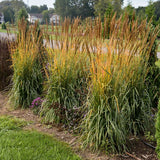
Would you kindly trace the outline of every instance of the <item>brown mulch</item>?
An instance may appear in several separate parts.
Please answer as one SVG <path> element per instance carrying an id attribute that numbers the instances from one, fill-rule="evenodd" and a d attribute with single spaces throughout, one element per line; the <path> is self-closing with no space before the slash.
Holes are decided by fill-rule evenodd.
<path id="1" fill-rule="evenodd" d="M 157 156 L 154 149 L 151 148 L 146 145 L 141 141 L 136 139 L 137 138 L 132 138 L 132 146 L 131 151 L 124 153 L 126 154 L 120 155 L 112 155 L 108 156 L 104 153 L 93 153 L 88 150 L 82 150 L 80 146 L 81 146 L 79 140 L 78 142 L 79 137 L 72 134 L 67 131 L 64 130 L 57 126 L 52 126 L 43 124 L 41 118 L 33 114 L 33 112 L 29 109 L 21 109 L 13 110 L 7 103 L 7 96 L 5 96 L 0 93 L 0 116 L 5 115 L 13 116 L 32 122 L 24 129 L 31 130 L 36 130 L 50 135 L 60 140 L 61 141 L 68 143 L 70 146 L 75 152 L 77 154 L 85 160 L 158 160 Z"/>

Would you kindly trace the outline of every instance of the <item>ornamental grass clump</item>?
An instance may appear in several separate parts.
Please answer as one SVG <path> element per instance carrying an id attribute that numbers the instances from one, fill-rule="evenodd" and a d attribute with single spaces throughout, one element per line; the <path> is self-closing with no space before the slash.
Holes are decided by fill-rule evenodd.
<path id="1" fill-rule="evenodd" d="M 28 107 L 31 105 L 32 101 L 42 93 L 43 73 L 42 74 L 43 63 L 42 59 L 43 53 L 43 45 L 41 40 L 42 38 L 42 34 L 38 35 L 39 33 L 35 27 L 31 27 L 30 29 L 27 29 L 27 23 L 22 20 L 19 24 L 19 33 L 17 37 L 17 42 L 16 46 L 12 47 L 12 52 L 11 56 L 12 60 L 12 66 L 14 74 L 12 79 L 13 83 L 12 90 L 11 88 L 10 100 L 15 108 L 20 107 L 24 107 L 22 108 Z"/>
<path id="2" fill-rule="evenodd" d="M 100 149 L 104 149 L 107 151 L 122 152 L 128 148 L 129 136 L 134 135 L 142 134 L 149 129 L 151 120 L 151 108 L 152 106 L 148 89 L 145 83 L 147 74 L 150 69 L 148 63 L 151 49 L 158 33 L 157 28 L 150 32 L 151 25 L 144 20 L 139 25 L 138 20 L 130 20 L 126 14 L 124 18 L 120 17 L 117 21 L 115 14 L 110 21 L 109 31 L 108 31 L 107 26 L 109 24 L 104 21 L 104 25 L 99 18 L 93 19 L 88 19 L 82 24 L 79 19 L 72 21 L 66 18 L 61 27 L 57 26 L 53 27 L 54 41 L 49 39 L 49 44 L 52 44 L 52 48 L 48 48 L 47 61 L 48 64 L 45 68 L 47 80 L 46 85 L 46 94 L 42 106 L 41 115 L 44 116 L 45 121 L 51 123 L 61 123 L 66 125 L 64 126 L 74 129 L 78 128 L 82 135 L 83 146 L 92 148 L 95 150 Z M 109 40 L 105 39 L 108 32 L 109 32 Z M 150 40 L 147 39 L 150 34 Z"/>
<path id="3" fill-rule="evenodd" d="M 65 127 L 74 128 L 78 126 L 83 111 L 81 109 L 84 104 L 86 100 L 87 90 L 87 76 L 89 69 L 88 62 L 89 60 L 85 52 L 80 50 L 82 43 L 81 39 L 77 38 L 77 36 L 74 37 L 72 34 L 76 34 L 76 28 L 79 24 L 79 20 L 77 18 L 73 23 L 72 29 L 69 28 L 70 23 L 67 18 L 62 26 L 62 30 L 60 35 L 58 39 L 57 46 L 55 42 L 54 48 L 48 48 L 48 65 L 46 66 L 47 86 L 47 94 L 43 103 L 43 108 L 41 114 L 45 116 L 45 121 L 51 123 L 62 123 Z M 82 32 L 79 28 L 79 33 Z"/>
<path id="4" fill-rule="evenodd" d="M 158 112 L 156 118 L 156 125 L 155 123 L 156 132 L 155 136 L 157 143 L 156 151 L 159 159 L 160 159 L 160 101 L 159 99 L 158 108 Z M 160 68 L 160 60 L 159 60 L 155 63 L 158 68 Z"/>
<path id="5" fill-rule="evenodd" d="M 33 111 L 34 114 L 38 115 L 43 102 L 43 98 L 42 100 L 41 97 L 37 97 L 37 98 L 32 101 L 34 102 L 32 102 L 30 107 Z"/>
<path id="6" fill-rule="evenodd" d="M 127 149 L 128 140 L 130 135 L 135 135 L 144 133 L 145 130 L 149 129 L 150 124 L 151 106 L 150 96 L 145 85 L 147 75 L 149 68 L 148 66 L 149 54 L 158 31 L 156 28 L 151 36 L 151 41 L 147 43 L 148 36 L 150 32 L 150 24 L 143 20 L 139 26 L 137 21 L 129 21 L 127 16 L 123 21 L 121 18 L 117 20 L 113 16 L 110 26 L 110 39 L 108 43 L 100 39 L 97 42 L 97 51 L 91 56 L 90 79 L 89 86 L 90 90 L 88 96 L 85 107 L 87 113 L 84 118 L 82 124 L 82 136 L 83 144 L 86 148 L 88 146 L 96 150 L 101 148 L 107 151 L 118 152 L 122 152 Z"/>
<path id="7" fill-rule="evenodd" d="M 160 101 L 159 99 L 158 110 L 156 121 L 156 133 L 155 138 L 156 136 L 157 144 L 156 150 L 159 160 L 160 158 Z"/>

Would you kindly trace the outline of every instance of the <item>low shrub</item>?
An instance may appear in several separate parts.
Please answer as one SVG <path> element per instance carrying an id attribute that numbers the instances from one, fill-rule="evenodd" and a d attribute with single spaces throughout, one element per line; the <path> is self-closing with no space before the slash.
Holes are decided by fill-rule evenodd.
<path id="1" fill-rule="evenodd" d="M 2 23 L 2 29 L 7 29 L 6 24 L 4 23 Z"/>
<path id="2" fill-rule="evenodd" d="M 10 84 L 12 72 L 11 65 L 12 64 L 11 59 L 11 54 L 9 44 L 12 43 L 10 40 L 3 38 L 0 37 L 0 90 L 8 89 L 7 88 L 9 84 Z"/>
<path id="3" fill-rule="evenodd" d="M 30 107 L 32 110 L 33 108 L 33 113 L 37 115 L 38 115 L 43 102 L 44 101 L 40 98 L 42 97 L 36 97 L 38 98 L 34 99 Z"/>

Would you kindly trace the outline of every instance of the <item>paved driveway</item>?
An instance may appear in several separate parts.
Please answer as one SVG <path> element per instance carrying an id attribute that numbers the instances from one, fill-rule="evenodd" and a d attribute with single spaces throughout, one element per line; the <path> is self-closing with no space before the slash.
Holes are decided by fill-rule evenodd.
<path id="1" fill-rule="evenodd" d="M 0 37 L 4 38 L 15 39 L 16 35 L 14 34 L 9 34 L 9 35 L 6 33 L 0 32 Z"/>

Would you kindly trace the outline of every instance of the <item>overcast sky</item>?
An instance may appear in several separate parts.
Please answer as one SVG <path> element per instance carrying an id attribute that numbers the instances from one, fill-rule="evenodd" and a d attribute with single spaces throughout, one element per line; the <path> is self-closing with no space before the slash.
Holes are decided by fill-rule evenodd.
<path id="1" fill-rule="evenodd" d="M 53 7 L 53 3 L 56 1 L 54 0 L 24 0 L 25 3 L 27 3 L 27 1 L 29 1 L 29 5 L 31 6 L 32 5 L 39 5 L 48 4 L 46 5 L 50 8 Z M 149 0 L 130 0 L 133 6 L 137 8 L 139 6 L 147 6 Z M 124 5 L 127 5 L 128 1 L 129 0 L 124 0 Z M 153 0 L 155 1 L 157 0 Z"/>
<path id="2" fill-rule="evenodd" d="M 130 0 L 132 5 L 137 8 L 137 7 L 142 6 L 147 6 L 148 5 L 148 1 L 150 0 Z M 129 0 L 124 0 L 124 5 L 127 5 L 128 1 Z M 154 0 L 152 1 L 156 1 L 158 0 Z"/>
<path id="3" fill-rule="evenodd" d="M 53 3 L 56 1 L 54 0 L 23 0 L 27 5 L 29 1 L 29 6 L 34 5 L 38 5 L 39 6 L 45 4 L 50 8 L 53 8 Z M 137 8 L 139 6 L 147 6 L 149 0 L 130 0 L 133 6 Z M 124 0 L 124 5 L 128 5 L 127 4 L 129 0 Z M 158 1 L 156 0 L 155 0 L 153 1 Z M 0 0 L 1 1 L 3 0 Z"/>

